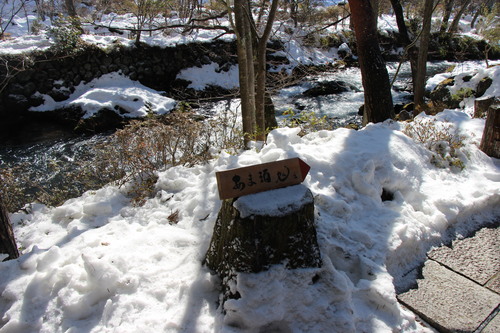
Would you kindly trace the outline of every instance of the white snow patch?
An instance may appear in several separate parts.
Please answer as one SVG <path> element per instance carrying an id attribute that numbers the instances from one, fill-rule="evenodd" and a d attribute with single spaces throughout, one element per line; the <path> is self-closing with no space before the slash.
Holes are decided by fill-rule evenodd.
<path id="1" fill-rule="evenodd" d="M 70 106 L 80 106 L 85 112 L 84 118 L 88 118 L 94 115 L 100 110 L 104 109 L 115 110 L 120 109 L 124 117 L 136 118 L 146 116 L 149 111 L 158 114 L 165 114 L 171 111 L 175 107 L 176 103 L 173 99 L 162 96 L 158 91 L 147 87 L 136 81 L 134 81 L 125 76 L 115 72 L 104 75 L 87 83 L 82 83 L 75 88 L 75 90 L 67 100 L 59 102 L 55 102 L 49 95 L 42 95 L 45 102 L 39 106 L 30 108 L 31 111 L 49 111 Z"/>
<path id="2" fill-rule="evenodd" d="M 211 63 L 200 67 L 193 67 L 182 70 L 177 76 L 177 79 L 183 79 L 191 82 L 188 87 L 197 90 L 202 90 L 211 85 L 214 86 L 218 86 L 227 89 L 232 89 L 239 86 L 238 67 L 237 65 L 233 66 L 232 65 L 228 71 L 222 71 L 217 63 Z"/>

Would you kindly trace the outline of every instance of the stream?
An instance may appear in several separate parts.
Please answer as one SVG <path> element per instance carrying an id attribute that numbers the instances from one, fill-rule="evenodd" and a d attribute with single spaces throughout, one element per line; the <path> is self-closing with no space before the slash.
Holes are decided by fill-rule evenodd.
<path id="1" fill-rule="evenodd" d="M 40 124 L 38 128 L 30 128 L 17 138 L 13 138 L 9 143 L 0 145 L 0 168 L 18 166 L 29 176 L 30 182 L 38 184 L 45 188 L 55 188 L 69 185 L 65 181 L 65 174 L 78 168 L 77 161 L 92 159 L 92 147 L 105 141 L 109 133 L 90 136 L 77 136 L 67 132 L 55 130 L 46 135 L 40 128 L 50 126 L 50 124 Z M 364 100 L 361 78 L 359 68 L 346 68 L 338 71 L 325 73 L 308 77 L 301 84 L 282 89 L 272 96 L 276 111 L 278 122 L 283 121 L 283 112 L 291 110 L 296 114 L 303 112 L 313 113 L 321 117 L 326 116 L 337 127 L 343 126 L 349 123 L 360 123 L 358 111 Z M 338 94 L 313 97 L 307 97 L 301 94 L 318 82 L 332 80 L 345 82 L 354 89 Z M 409 65 L 404 63 L 393 88 L 393 94 L 394 104 L 411 102 L 411 97 L 407 89 L 411 82 L 411 77 Z M 448 62 L 428 63 L 428 75 L 430 76 L 444 71 L 454 63 Z M 215 102 L 205 102 L 195 112 L 206 115 L 213 113 L 217 106 Z M 389 77 L 393 77 L 398 65 L 397 63 L 387 63 Z"/>

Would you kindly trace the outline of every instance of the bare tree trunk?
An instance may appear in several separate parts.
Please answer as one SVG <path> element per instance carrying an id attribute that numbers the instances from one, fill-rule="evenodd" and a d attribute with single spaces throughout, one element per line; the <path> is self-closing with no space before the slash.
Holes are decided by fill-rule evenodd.
<path id="1" fill-rule="evenodd" d="M 428 49 L 430 35 L 431 21 L 434 4 L 434 0 L 425 0 L 424 8 L 422 32 L 420 36 L 420 43 L 418 55 L 418 60 L 416 78 L 414 82 L 414 96 L 415 112 L 420 112 L 424 104 L 425 85 L 426 73 L 426 68 Z"/>
<path id="2" fill-rule="evenodd" d="M 386 66 L 381 54 L 377 36 L 376 15 L 373 10 L 370 0 L 349 0 L 352 15 L 351 17 L 354 24 L 355 34 L 364 90 L 365 102 L 363 123 L 374 122 L 381 122 L 389 118 L 394 118 L 394 113 L 389 78 Z"/>
<path id="3" fill-rule="evenodd" d="M 450 34 L 451 33 L 454 33 L 458 31 L 458 27 L 460 19 L 471 2 L 471 0 L 465 0 L 463 4 L 458 12 L 455 16 L 449 29 Z"/>
<path id="4" fill-rule="evenodd" d="M 8 214 L 7 210 L 3 202 L 2 197 L 0 192 L 0 254 L 8 254 L 9 256 L 7 260 L 18 258 L 19 254 L 14 235 Z"/>
<path id="5" fill-rule="evenodd" d="M 402 6 L 400 0 L 391 0 L 392 7 L 395 15 L 402 44 L 408 47 L 406 51 L 410 62 L 412 75 L 412 82 L 415 82 L 416 78 L 417 69 L 418 61 L 418 49 L 415 45 L 410 46 L 412 43 L 406 25 Z"/>
<path id="6" fill-rule="evenodd" d="M 454 3 L 454 0 L 447 0 L 445 3 L 445 10 L 443 15 L 442 24 L 441 22 L 440 32 L 441 34 L 445 33 L 448 27 L 449 18 L 450 18 L 452 11 Z"/>
<path id="7" fill-rule="evenodd" d="M 44 0 L 35 0 L 37 10 L 37 14 L 38 18 L 42 21 L 45 21 L 45 17 Z"/>
<path id="8" fill-rule="evenodd" d="M 266 78 L 267 74 L 266 63 L 266 59 L 267 43 L 269 39 L 277 10 L 279 0 L 273 0 L 271 6 L 268 17 L 268 20 L 262 36 L 258 37 L 257 30 L 254 35 L 257 37 L 257 47 L 256 51 L 257 57 L 255 91 L 255 105 L 256 123 L 258 134 L 256 139 L 259 141 L 265 141 L 266 120 L 265 111 L 265 106 L 266 102 L 265 98 L 266 88 Z"/>
<path id="9" fill-rule="evenodd" d="M 490 11 L 492 7 L 495 0 L 489 0 L 485 2 L 487 3 L 483 3 L 477 6 L 476 11 L 471 22 L 471 29 L 473 29 L 478 18 L 486 9 L 489 11 Z"/>
<path id="10" fill-rule="evenodd" d="M 378 22 L 379 8 L 379 0 L 370 0 L 373 10 L 375 14 L 375 18 L 376 22 Z"/>
<path id="11" fill-rule="evenodd" d="M 76 17 L 77 15 L 73 0 L 65 0 L 65 5 L 68 15 L 72 17 Z"/>
<path id="12" fill-rule="evenodd" d="M 239 71 L 239 76 L 241 103 L 241 107 L 245 147 L 247 147 L 255 131 L 256 126 L 255 113 L 255 76 L 253 60 L 254 56 L 253 51 L 250 16 L 250 8 L 247 0 L 235 0 L 234 5 L 235 28 L 237 36 L 237 48 Z"/>

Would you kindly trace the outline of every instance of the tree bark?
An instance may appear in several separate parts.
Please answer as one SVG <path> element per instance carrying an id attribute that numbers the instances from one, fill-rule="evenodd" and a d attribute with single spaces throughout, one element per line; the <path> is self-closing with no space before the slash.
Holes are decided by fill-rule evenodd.
<path id="1" fill-rule="evenodd" d="M 235 29 L 237 37 L 237 50 L 239 70 L 240 95 L 241 99 L 241 107 L 245 147 L 247 147 L 252 138 L 256 128 L 255 111 L 255 76 L 253 60 L 254 60 L 253 45 L 252 46 L 253 39 L 251 33 L 250 10 L 247 0 L 235 0 L 234 6 Z"/>
<path id="2" fill-rule="evenodd" d="M 14 235 L 6 207 L 5 206 L 2 197 L 0 192 L 0 253 L 9 255 L 6 260 L 14 259 L 19 257 L 19 254 Z"/>
<path id="3" fill-rule="evenodd" d="M 76 17 L 77 15 L 73 0 L 65 0 L 65 5 L 67 12 L 70 17 Z"/>
<path id="4" fill-rule="evenodd" d="M 420 112 L 424 105 L 425 84 L 426 76 L 426 67 L 431 25 L 432 14 L 434 5 L 434 0 L 425 0 L 423 18 L 423 23 L 422 32 L 420 36 L 420 43 L 418 55 L 418 60 L 416 78 L 414 82 L 414 97 L 415 111 L 416 113 Z"/>
<path id="5" fill-rule="evenodd" d="M 458 12 L 455 16 L 449 29 L 449 32 L 452 33 L 456 33 L 458 30 L 459 21 L 467 8 L 471 2 L 471 0 L 465 0 L 463 4 Z"/>
<path id="6" fill-rule="evenodd" d="M 403 10 L 400 0 L 391 0 L 391 4 L 395 14 L 399 32 L 401 39 L 402 44 L 407 48 L 407 55 L 410 62 L 412 77 L 412 82 L 415 82 L 416 78 L 417 69 L 418 63 L 418 48 L 414 45 L 410 46 L 412 42 L 405 22 Z"/>
<path id="7" fill-rule="evenodd" d="M 266 63 L 267 43 L 271 33 L 277 10 L 279 0 L 273 0 L 271 6 L 268 17 L 268 20 L 262 36 L 258 37 L 258 32 L 254 31 L 257 47 L 256 46 L 257 62 L 256 67 L 255 98 L 255 114 L 257 130 L 257 141 L 265 141 L 266 121 L 265 106 L 266 108 L 266 82 L 267 72 Z"/>
<path id="8" fill-rule="evenodd" d="M 474 101 L 474 111 L 473 118 L 482 118 L 487 114 L 488 110 L 493 103 L 495 103 L 495 97 L 479 97 L 481 98 L 476 98 Z M 497 102 L 500 102 L 500 100 L 497 100 Z"/>
<path id="9" fill-rule="evenodd" d="M 273 101 L 270 93 L 266 91 L 265 98 L 265 123 L 266 129 L 273 129 L 278 127 L 278 125 L 275 114 L 275 109 Z"/>
<path id="10" fill-rule="evenodd" d="M 445 3 L 445 10 L 443 16 L 442 22 L 441 23 L 440 32 L 441 34 L 445 33 L 448 27 L 449 19 L 451 15 L 454 3 L 454 0 L 447 0 Z"/>
<path id="11" fill-rule="evenodd" d="M 488 109 L 486 121 L 480 146 L 480 150 L 481 150 L 486 154 L 491 157 L 500 158 L 500 104 L 493 104 Z"/>
<path id="12" fill-rule="evenodd" d="M 363 123 L 374 122 L 381 122 L 389 118 L 394 118 L 394 112 L 388 72 L 380 51 L 377 34 L 376 16 L 373 10 L 370 0 L 349 0 L 352 15 L 351 17 L 354 24 L 354 28 L 357 44 L 357 48 L 364 90 L 365 102 Z"/>
<path id="13" fill-rule="evenodd" d="M 220 276 L 222 283 L 224 300 L 236 296 L 231 295 L 229 285 L 238 272 L 245 273 L 257 273 L 268 269 L 272 265 L 283 263 L 290 269 L 321 266 L 321 260 L 314 222 L 314 199 L 311 192 L 303 185 L 296 185 L 296 192 L 303 196 L 296 202 L 289 202 L 279 209 L 287 213 L 281 214 L 266 213 L 266 208 L 259 212 L 259 201 L 254 199 L 250 200 L 250 210 L 256 209 L 248 213 L 248 202 L 244 202 L 250 195 L 235 199 L 224 200 L 215 224 L 211 242 L 205 258 L 205 264 Z M 286 194 L 289 189 L 272 190 L 278 196 Z M 255 199 L 269 191 L 252 195 Z M 262 201 L 268 200 L 265 194 Z M 262 202 L 263 207 L 268 202 Z"/>

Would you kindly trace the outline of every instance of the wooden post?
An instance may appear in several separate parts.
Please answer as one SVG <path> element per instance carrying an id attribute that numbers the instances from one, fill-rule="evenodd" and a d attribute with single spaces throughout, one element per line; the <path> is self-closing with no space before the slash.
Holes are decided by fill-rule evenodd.
<path id="1" fill-rule="evenodd" d="M 500 158 L 500 103 L 498 104 L 493 104 L 488 108 L 486 121 L 480 146 L 480 150 L 481 150 L 486 154 L 491 157 Z"/>
<path id="2" fill-rule="evenodd" d="M 320 253 L 314 223 L 314 199 L 310 190 L 302 184 L 290 187 L 244 196 L 237 199 L 230 199 L 224 200 L 215 225 L 210 245 L 205 258 L 205 264 L 220 276 L 222 283 L 222 289 L 223 301 L 239 296 L 231 294 L 230 283 L 236 283 L 235 277 L 238 272 L 247 273 L 255 273 L 266 270 L 272 265 L 283 263 L 290 269 L 312 267 L 321 267 Z"/>
<path id="3" fill-rule="evenodd" d="M 14 259 L 19 257 L 19 254 L 15 240 L 14 235 L 8 214 L 7 210 L 3 202 L 2 197 L 0 192 L 0 254 L 8 254 L 9 256 L 6 260 Z"/>

